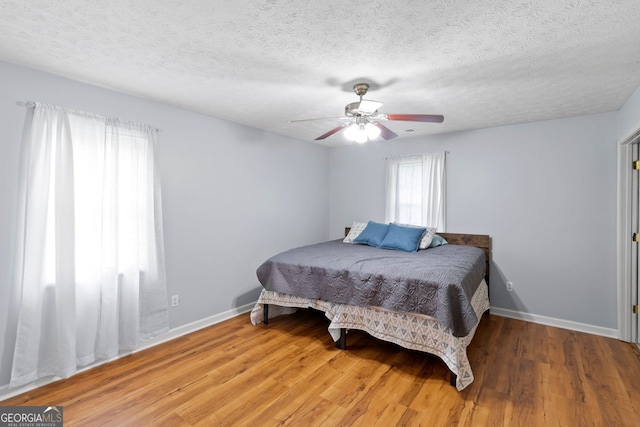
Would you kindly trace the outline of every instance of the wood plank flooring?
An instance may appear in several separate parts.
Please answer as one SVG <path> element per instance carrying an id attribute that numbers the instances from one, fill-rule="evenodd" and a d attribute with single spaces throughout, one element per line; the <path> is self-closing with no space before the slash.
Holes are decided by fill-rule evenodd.
<path id="1" fill-rule="evenodd" d="M 272 319 L 269 325 L 252 326 L 246 314 L 5 401 L 1 405 L 63 405 L 65 426 L 363 426 L 634 426 L 640 425 L 640 353 L 636 346 L 611 339 L 485 314 L 468 351 L 476 381 L 460 393 L 449 385 L 448 370 L 438 358 L 385 343 L 358 331 L 349 332 L 346 351 L 336 349 L 327 331 L 328 322 L 321 313 L 303 310 L 291 315 Z"/>

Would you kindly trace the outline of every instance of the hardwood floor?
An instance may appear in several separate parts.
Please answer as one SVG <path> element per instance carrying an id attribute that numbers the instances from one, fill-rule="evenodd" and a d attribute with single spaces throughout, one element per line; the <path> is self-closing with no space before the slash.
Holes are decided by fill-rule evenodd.
<path id="1" fill-rule="evenodd" d="M 5 401 L 1 405 L 64 405 L 65 426 L 188 426 L 192 425 L 267 426 L 285 425 L 362 426 L 453 426 L 637 426 L 640 422 L 640 351 L 633 345 L 606 338 L 494 316 L 485 315 L 468 350 L 476 381 L 460 393 L 449 385 L 448 370 L 440 359 L 377 340 L 359 331 L 349 332 L 346 351 L 336 349 L 326 329 L 328 322 L 321 313 L 305 310 L 295 314 L 272 319 L 269 325 L 252 326 L 246 314 Z"/>

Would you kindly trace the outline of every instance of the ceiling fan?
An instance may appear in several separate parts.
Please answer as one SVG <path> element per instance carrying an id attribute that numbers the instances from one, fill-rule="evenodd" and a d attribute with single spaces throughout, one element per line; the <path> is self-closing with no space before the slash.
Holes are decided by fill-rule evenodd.
<path id="1" fill-rule="evenodd" d="M 344 133 L 346 138 L 352 141 L 363 143 L 381 136 L 383 139 L 388 140 L 398 137 L 398 135 L 378 121 L 382 120 L 426 122 L 441 123 L 445 118 L 441 115 L 409 114 L 382 114 L 377 111 L 384 103 L 371 100 L 363 99 L 369 88 L 368 83 L 356 83 L 353 88 L 354 92 L 360 97 L 360 101 L 347 104 L 345 107 L 345 117 L 336 117 L 349 120 L 349 121 L 334 128 L 314 140 L 322 140 L 344 129 Z M 324 119 L 305 119 L 301 120 L 291 120 L 290 123 Z"/>

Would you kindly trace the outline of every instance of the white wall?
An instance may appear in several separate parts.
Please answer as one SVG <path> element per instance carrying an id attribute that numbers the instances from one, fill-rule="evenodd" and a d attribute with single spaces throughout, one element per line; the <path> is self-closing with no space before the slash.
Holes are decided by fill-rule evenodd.
<path id="1" fill-rule="evenodd" d="M 640 88 L 638 88 L 627 101 L 618 113 L 618 140 L 620 141 L 629 136 L 640 128 Z"/>
<path id="2" fill-rule="evenodd" d="M 356 145 L 332 149 L 330 160 L 330 235 L 334 238 L 342 235 L 344 227 L 355 221 L 384 220 L 385 174 L 385 157 L 442 150 L 447 150 L 447 231 L 488 234 L 492 237 L 493 259 L 491 275 L 491 306 L 607 328 L 617 329 L 616 286 L 616 113 L 611 113 L 435 136 Z M 505 281 L 513 281 L 514 292 L 506 292 Z"/>
<path id="3" fill-rule="evenodd" d="M 256 300 L 260 289 L 255 272 L 260 263 L 273 254 L 292 247 L 328 239 L 328 174 L 329 150 L 320 146 L 283 137 L 161 104 L 20 67 L 0 62 L 0 340 L 1 344 L 0 385 L 7 383 L 10 369 L 9 359 L 13 345 L 11 332 L 6 335 L 9 287 L 13 253 L 19 149 L 25 109 L 16 105 L 16 101 L 39 101 L 145 123 L 161 128 L 157 146 L 163 191 L 164 223 L 168 294 L 180 294 L 180 307 L 170 309 L 170 327 L 174 328 L 224 312 Z"/>

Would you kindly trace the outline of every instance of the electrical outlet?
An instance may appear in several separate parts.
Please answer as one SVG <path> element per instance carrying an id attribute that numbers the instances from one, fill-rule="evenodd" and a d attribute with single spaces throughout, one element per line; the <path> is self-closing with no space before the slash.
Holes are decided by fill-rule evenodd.
<path id="1" fill-rule="evenodd" d="M 179 305 L 179 295 L 176 294 L 171 297 L 171 307 L 175 307 Z"/>
<path id="2" fill-rule="evenodd" d="M 506 283 L 506 290 L 510 292 L 513 291 L 513 282 L 509 281 L 507 282 Z"/>

